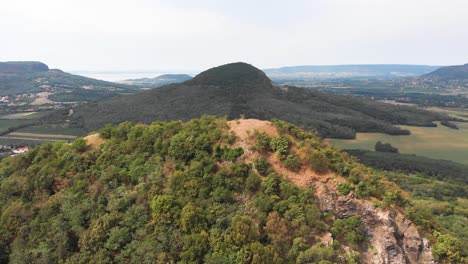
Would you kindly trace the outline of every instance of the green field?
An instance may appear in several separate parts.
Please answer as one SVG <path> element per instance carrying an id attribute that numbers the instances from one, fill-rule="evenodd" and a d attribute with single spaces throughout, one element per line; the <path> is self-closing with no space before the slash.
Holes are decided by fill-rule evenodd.
<path id="1" fill-rule="evenodd" d="M 341 149 L 359 149 L 374 150 L 374 146 L 377 141 L 380 141 L 391 144 L 399 149 L 400 153 L 421 155 L 432 158 L 450 160 L 466 164 L 468 164 L 468 123 L 453 122 L 459 126 L 459 130 L 452 129 L 439 125 L 435 128 L 423 127 L 399 126 L 411 131 L 412 135 L 408 136 L 392 136 L 380 133 L 357 133 L 357 137 L 353 140 L 331 139 L 326 140 Z"/>
<path id="2" fill-rule="evenodd" d="M 29 133 L 41 134 L 62 135 L 69 135 L 76 136 L 83 135 L 84 131 L 82 129 L 76 128 L 66 128 L 59 126 L 29 126 L 31 127 L 26 127 L 18 130 L 14 132 Z"/>
<path id="3" fill-rule="evenodd" d="M 9 128 L 14 127 L 25 124 L 30 123 L 31 123 L 31 120 L 24 120 L 18 119 L 16 120 L 0 119 L 0 132 L 2 132 L 8 129 Z"/>

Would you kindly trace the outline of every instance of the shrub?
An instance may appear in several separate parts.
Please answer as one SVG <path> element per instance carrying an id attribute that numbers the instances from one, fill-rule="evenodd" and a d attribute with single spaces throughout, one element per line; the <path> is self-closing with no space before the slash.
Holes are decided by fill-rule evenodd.
<path id="1" fill-rule="evenodd" d="M 342 193 L 340 194 L 346 195 L 350 193 L 350 192 L 354 190 L 354 186 L 346 183 L 340 183 L 337 185 L 339 193 Z"/>
<path id="2" fill-rule="evenodd" d="M 259 174 L 260 173 L 262 175 L 267 175 L 270 167 L 270 165 L 265 157 L 261 157 L 259 158 L 255 158 L 253 161 L 253 163 Z"/>
<path id="3" fill-rule="evenodd" d="M 243 148 L 239 147 L 238 148 L 230 149 L 229 148 L 223 149 L 222 158 L 223 160 L 230 161 L 234 161 L 238 158 L 244 154 Z"/>
<path id="4" fill-rule="evenodd" d="M 330 164 L 330 162 L 328 158 L 322 153 L 318 151 L 315 151 L 311 153 L 309 157 L 309 165 L 313 168 L 318 172 L 323 173 L 328 171 Z"/>
<path id="5" fill-rule="evenodd" d="M 387 143 L 383 143 L 379 141 L 375 144 L 375 151 L 382 152 L 399 153 L 399 152 L 398 148 L 393 147 L 391 144 Z"/>
<path id="6" fill-rule="evenodd" d="M 365 241 L 365 234 L 361 220 L 358 216 L 353 216 L 348 218 L 340 219 L 336 220 L 333 224 L 331 231 L 333 235 L 336 239 L 340 239 L 345 241 L 349 243 L 353 246 L 355 246 L 359 243 Z"/>
<path id="7" fill-rule="evenodd" d="M 99 136 L 105 139 L 110 139 L 112 136 L 114 130 L 115 132 L 115 127 L 110 124 L 107 125 L 103 127 L 104 128 L 99 129 L 98 134 L 99 132 Z"/>
<path id="8" fill-rule="evenodd" d="M 83 138 L 77 138 L 72 144 L 72 148 L 76 151 L 81 153 L 87 150 L 86 140 Z"/>
<path id="9" fill-rule="evenodd" d="M 460 252 L 462 249 L 462 245 L 458 239 L 448 234 L 443 234 L 439 232 L 435 231 L 434 235 L 436 238 L 436 242 L 432 250 L 434 257 L 438 260 L 442 261 L 442 263 L 464 263 L 467 259 L 460 256 Z"/>
<path id="10" fill-rule="evenodd" d="M 407 202 L 406 199 L 403 198 L 400 191 L 394 192 L 386 191 L 383 197 L 383 199 L 384 205 L 387 206 L 393 204 L 400 206 L 404 206 Z"/>
<path id="11" fill-rule="evenodd" d="M 256 141 L 255 145 L 255 149 L 260 152 L 266 152 L 271 150 L 270 146 L 271 138 L 265 133 L 259 133 L 256 129 L 254 133 L 254 134 Z"/>
<path id="12" fill-rule="evenodd" d="M 289 144 L 288 140 L 284 137 L 279 137 L 271 139 L 270 144 L 271 149 L 272 149 L 279 158 L 282 159 L 286 158 L 289 148 Z"/>
<path id="13" fill-rule="evenodd" d="M 261 183 L 261 179 L 258 176 L 258 175 L 252 172 L 251 172 L 247 178 L 245 184 L 246 191 L 247 190 L 253 192 L 257 191 L 259 188 Z"/>
<path id="14" fill-rule="evenodd" d="M 288 155 L 286 159 L 282 162 L 282 165 L 292 171 L 299 171 L 301 164 L 300 160 L 296 155 L 292 154 L 290 155 Z"/>

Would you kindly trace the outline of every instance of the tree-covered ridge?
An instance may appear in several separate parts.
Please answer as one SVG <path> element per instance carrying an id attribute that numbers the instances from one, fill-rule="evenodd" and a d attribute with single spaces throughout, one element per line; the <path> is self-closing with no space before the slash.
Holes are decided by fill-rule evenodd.
<path id="1" fill-rule="evenodd" d="M 299 187 L 277 172 L 267 158 L 273 155 L 281 161 L 281 167 L 291 171 L 309 168 L 344 176 L 347 182 L 339 185 L 344 193 L 354 192 L 358 197 L 374 199 L 379 206 L 403 211 L 402 206 L 410 206 L 397 187 L 376 172 L 357 163 L 346 154 L 322 143 L 316 135 L 281 121 L 273 122 L 280 135 L 275 136 L 253 131 L 249 135 L 257 143 L 247 148 L 240 148 L 237 136 L 229 131 L 226 120 L 206 116 L 186 122 L 156 122 L 150 125 L 123 123 L 117 126 L 107 126 L 98 131 L 105 142 L 98 146 L 94 140 L 79 139 L 70 144 L 57 142 L 42 145 L 25 154 L 3 160 L 0 164 L 0 262 L 23 263 L 282 263 L 356 263 L 362 261 L 360 255 L 367 242 L 365 228 L 359 216 L 338 217 L 331 212 L 321 212 L 312 186 Z M 433 238 L 440 260 L 461 261 L 460 246 L 453 237 L 441 233 Z M 333 242 L 328 243 L 321 241 L 326 233 L 332 233 Z M 253 152 L 257 158 L 251 162 L 244 157 Z M 354 250 L 346 251 L 344 245 Z"/>

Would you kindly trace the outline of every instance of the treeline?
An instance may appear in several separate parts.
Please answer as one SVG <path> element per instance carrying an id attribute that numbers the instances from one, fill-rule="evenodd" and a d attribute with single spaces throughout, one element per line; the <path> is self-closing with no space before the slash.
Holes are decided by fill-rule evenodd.
<path id="1" fill-rule="evenodd" d="M 344 150 L 353 156 L 357 157 L 360 162 L 366 165 L 380 170 L 397 171 L 407 173 L 421 173 L 423 174 L 439 180 L 456 180 L 468 185 L 468 165 L 466 165 L 450 161 L 433 159 L 409 154 L 403 154 L 384 152 L 378 152 L 354 149 L 352 150 Z"/>
<path id="2" fill-rule="evenodd" d="M 454 129 L 457 129 L 458 131 L 459 127 L 455 124 L 446 120 L 442 120 L 444 121 L 441 121 L 441 125 Z"/>

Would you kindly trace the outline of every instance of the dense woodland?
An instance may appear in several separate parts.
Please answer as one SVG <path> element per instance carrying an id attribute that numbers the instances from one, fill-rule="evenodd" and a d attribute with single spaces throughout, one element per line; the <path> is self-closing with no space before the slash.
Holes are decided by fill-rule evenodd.
<path id="1" fill-rule="evenodd" d="M 187 122 L 157 122 L 147 125 L 124 123 L 117 126 L 107 126 L 99 130 L 100 136 L 106 140 L 100 147 L 89 145 L 81 138 L 69 144 L 59 142 L 44 144 L 27 153 L 0 162 L 0 263 L 155 263 L 224 263 L 360 263 L 358 252 L 348 253 L 339 245 L 345 245 L 357 250 L 366 240 L 359 216 L 338 219 L 330 212 L 321 212 L 311 189 L 296 186 L 277 173 L 262 156 L 249 164 L 239 159 L 244 150 L 233 146 L 237 138 L 227 130 L 226 120 L 207 116 Z M 434 246 L 434 254 L 442 263 L 464 263 L 461 241 L 438 225 L 432 211 L 421 213 L 410 200 L 403 198 L 400 189 L 386 179 L 383 174 L 361 165 L 347 154 L 325 144 L 313 132 L 307 132 L 282 121 L 274 121 L 281 136 L 273 137 L 256 132 L 254 151 L 260 153 L 274 153 L 288 170 L 296 170 L 298 162 L 321 172 L 332 171 L 347 178 L 347 183 L 338 185 L 344 196 L 351 191 L 363 199 L 374 199 L 376 206 L 407 211 L 410 219 L 418 222 Z M 330 231 L 335 239 L 332 245 L 320 244 L 316 236 Z M 293 151 L 293 144 L 309 153 L 304 160 Z"/>

